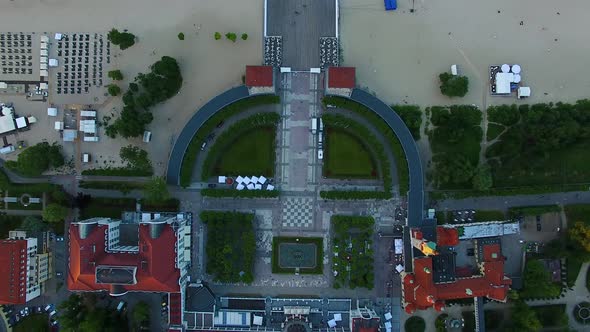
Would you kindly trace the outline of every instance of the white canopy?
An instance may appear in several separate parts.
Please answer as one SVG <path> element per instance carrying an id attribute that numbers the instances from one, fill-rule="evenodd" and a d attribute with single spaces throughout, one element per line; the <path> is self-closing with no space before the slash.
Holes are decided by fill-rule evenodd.
<path id="1" fill-rule="evenodd" d="M 245 184 L 249 184 L 251 181 L 251 179 L 247 176 L 243 178 L 243 183 Z"/>
<path id="2" fill-rule="evenodd" d="M 249 190 L 253 190 L 255 188 L 254 184 L 250 183 L 247 185 L 247 189 Z"/>
<path id="3" fill-rule="evenodd" d="M 392 327 L 392 326 L 391 322 L 387 321 L 386 320 L 385 325 L 386 329 L 391 329 Z"/>
<path id="4" fill-rule="evenodd" d="M 244 185 L 240 183 L 240 184 L 237 185 L 236 189 L 238 190 L 242 190 L 246 187 Z"/>
<path id="5" fill-rule="evenodd" d="M 59 121 L 55 121 L 55 130 L 63 130 L 64 128 L 64 122 Z"/>
<path id="6" fill-rule="evenodd" d="M 254 318 L 253 321 L 253 325 L 262 326 L 263 321 L 263 317 L 261 316 L 254 315 L 253 318 Z"/>
<path id="7" fill-rule="evenodd" d="M 55 33 L 54 39 L 57 40 L 61 40 L 62 38 L 62 34 L 60 33 Z"/>
<path id="8" fill-rule="evenodd" d="M 451 71 L 452 75 L 456 76 L 458 75 L 458 71 L 457 66 L 458 65 L 454 64 L 452 65 L 451 66 Z"/>
<path id="9" fill-rule="evenodd" d="M 223 184 L 225 183 L 226 179 L 226 177 L 224 176 L 218 176 L 218 183 Z"/>
<path id="10" fill-rule="evenodd" d="M 242 176 L 239 176 L 235 179 L 236 183 L 241 184 L 243 181 L 244 180 Z"/>
<path id="11" fill-rule="evenodd" d="M 45 35 L 43 35 L 40 37 L 40 41 L 43 42 L 49 42 L 49 37 Z"/>
<path id="12" fill-rule="evenodd" d="M 499 94 L 509 94 L 511 90 L 510 89 L 510 84 L 513 80 L 513 75 L 515 74 L 502 72 L 503 73 L 496 73 L 496 93 Z"/>
<path id="13" fill-rule="evenodd" d="M 509 73 L 510 71 L 510 66 L 507 64 L 503 64 L 501 67 L 501 71 L 504 73 Z"/>
<path id="14" fill-rule="evenodd" d="M 58 65 L 58 60 L 56 59 L 49 59 L 49 66 L 52 67 L 57 67 Z"/>
<path id="15" fill-rule="evenodd" d="M 520 74 L 514 74 L 513 81 L 515 83 L 519 83 L 521 82 L 521 78 Z"/>
<path id="16" fill-rule="evenodd" d="M 516 74 L 519 74 L 521 72 L 521 68 L 520 65 L 516 64 L 515 63 L 512 67 L 512 72 Z"/>
<path id="17" fill-rule="evenodd" d="M 397 272 L 400 273 L 404 270 L 404 267 L 400 264 L 398 264 L 395 269 L 396 269 Z"/>
<path id="18" fill-rule="evenodd" d="M 20 117 L 16 119 L 16 122 L 17 128 L 25 128 L 27 125 L 26 118 L 24 117 Z"/>
<path id="19" fill-rule="evenodd" d="M 273 185 L 269 184 L 269 186 L 268 184 L 266 190 L 272 191 L 272 189 L 273 191 L 275 187 Z"/>
<path id="20" fill-rule="evenodd" d="M 334 319 L 336 322 L 341 321 L 342 321 L 342 317 L 341 313 L 335 313 L 334 315 Z"/>
<path id="21" fill-rule="evenodd" d="M 530 87 L 519 87 L 518 92 L 518 96 L 519 98 L 526 97 L 530 97 L 531 93 L 531 91 Z"/>
<path id="22" fill-rule="evenodd" d="M 384 316 L 386 320 L 390 320 L 392 319 L 392 315 L 391 312 L 386 312 Z"/>
<path id="23" fill-rule="evenodd" d="M 328 321 L 328 326 L 331 328 L 336 327 L 337 324 L 335 320 L 333 319 Z"/>
<path id="24" fill-rule="evenodd" d="M 58 109 L 53 107 L 51 107 L 47 109 L 47 112 L 48 116 L 57 116 Z"/>
<path id="25" fill-rule="evenodd" d="M 45 56 L 41 56 L 40 59 L 40 63 L 47 63 L 47 57 Z"/>
<path id="26" fill-rule="evenodd" d="M 40 55 L 43 56 L 48 56 L 48 51 L 45 49 L 41 49 L 40 51 Z"/>
<path id="27" fill-rule="evenodd" d="M 45 63 L 41 63 L 40 65 L 40 69 L 45 70 L 49 69 L 48 68 L 47 64 Z"/>
<path id="28" fill-rule="evenodd" d="M 261 190 L 262 189 L 262 185 L 260 184 L 255 184 L 255 189 L 257 190 Z"/>
<path id="29" fill-rule="evenodd" d="M 45 42 L 41 42 L 40 49 L 42 50 L 46 50 L 47 48 L 47 43 Z"/>
<path id="30" fill-rule="evenodd" d="M 394 239 L 394 250 L 395 254 L 402 254 L 403 252 L 403 241 L 401 238 L 398 238 Z"/>
<path id="31" fill-rule="evenodd" d="M 88 110 L 83 110 L 81 111 L 80 112 L 80 116 L 85 117 L 96 117 L 96 111 Z"/>
<path id="32" fill-rule="evenodd" d="M 48 90 L 48 83 L 43 82 L 42 81 L 39 85 L 40 90 Z"/>
<path id="33" fill-rule="evenodd" d="M 262 176 L 262 175 L 258 177 L 258 182 L 262 183 L 260 184 L 265 184 L 267 180 L 264 176 Z"/>
<path id="34" fill-rule="evenodd" d="M 3 133 L 11 131 L 16 129 L 13 116 L 9 115 L 10 116 L 0 116 L 0 133 Z"/>
<path id="35" fill-rule="evenodd" d="M 251 178 L 251 182 L 256 183 L 257 183 L 259 179 L 258 178 L 257 176 L 252 176 Z"/>

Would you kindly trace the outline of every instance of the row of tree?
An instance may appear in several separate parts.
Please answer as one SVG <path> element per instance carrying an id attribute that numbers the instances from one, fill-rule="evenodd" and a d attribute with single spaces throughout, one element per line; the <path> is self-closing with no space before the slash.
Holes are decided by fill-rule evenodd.
<path id="1" fill-rule="evenodd" d="M 183 80 L 178 63 L 174 58 L 167 56 L 163 56 L 160 60 L 150 66 L 151 71 L 147 74 L 140 73 L 130 85 L 123 97 L 124 106 L 119 118 L 113 124 L 106 126 L 106 134 L 110 137 L 114 138 L 118 134 L 126 138 L 141 136 L 145 130 L 145 126 L 153 121 L 153 116 L 150 110 L 151 107 L 172 97 L 178 93 L 182 85 Z"/>
<path id="2" fill-rule="evenodd" d="M 278 104 L 281 99 L 275 95 L 259 95 L 240 100 L 227 106 L 217 112 L 199 128 L 191 140 L 183 158 L 180 174 L 180 186 L 187 187 L 191 183 L 193 169 L 202 144 L 218 125 L 222 125 L 225 120 L 254 107 L 263 105 Z"/>
<path id="3" fill-rule="evenodd" d="M 251 283 L 254 279 L 253 273 L 256 245 L 253 225 L 254 215 L 250 214 L 234 212 L 203 211 L 200 215 L 201 221 L 207 225 L 207 242 L 206 246 L 207 260 L 207 273 L 211 274 L 216 281 L 227 282 L 240 282 Z"/>
<path id="4" fill-rule="evenodd" d="M 420 133 L 420 129 L 422 122 L 422 111 L 420 106 L 414 105 L 392 105 L 391 107 L 402 119 L 410 131 L 413 137 L 416 141 L 420 139 L 421 135 Z"/>
<path id="5" fill-rule="evenodd" d="M 409 189 L 409 170 L 404 150 L 396 134 L 382 118 L 370 109 L 361 104 L 346 98 L 335 96 L 327 96 L 322 99 L 323 107 L 333 106 L 351 111 L 362 116 L 374 126 L 385 138 L 389 146 L 386 148 L 389 148 L 393 154 L 395 159 L 398 178 L 400 195 L 405 196 Z"/>
<path id="6" fill-rule="evenodd" d="M 332 217 L 331 222 L 334 234 L 333 241 L 333 252 L 336 253 L 332 259 L 333 269 L 339 273 L 335 276 L 334 287 L 346 286 L 352 289 L 359 287 L 370 289 L 374 287 L 373 256 L 372 239 L 374 220 L 372 217 L 351 216 L 342 216 L 338 215 Z"/>

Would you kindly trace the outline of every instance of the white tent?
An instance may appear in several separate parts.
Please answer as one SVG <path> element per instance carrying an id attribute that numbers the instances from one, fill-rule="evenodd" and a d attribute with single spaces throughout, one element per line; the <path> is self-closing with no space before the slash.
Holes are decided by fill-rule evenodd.
<path id="1" fill-rule="evenodd" d="M 335 313 L 334 315 L 334 319 L 336 322 L 341 321 L 342 321 L 342 317 L 341 313 Z"/>
<path id="2" fill-rule="evenodd" d="M 336 327 L 337 324 L 335 320 L 333 319 L 328 321 L 328 325 L 331 329 L 332 328 Z"/>
<path id="3" fill-rule="evenodd" d="M 45 49 L 41 49 L 40 51 L 40 55 L 42 56 L 46 56 L 44 57 L 48 56 L 48 51 Z"/>
<path id="4" fill-rule="evenodd" d="M 218 176 L 218 183 L 223 184 L 225 183 L 226 179 L 226 177 L 224 176 Z"/>
<path id="5" fill-rule="evenodd" d="M 61 40 L 63 35 L 60 33 L 55 33 L 54 39 L 57 40 Z"/>
<path id="6" fill-rule="evenodd" d="M 96 111 L 87 110 L 83 110 L 81 111 L 80 112 L 80 116 L 85 117 L 96 117 Z"/>
<path id="7" fill-rule="evenodd" d="M 15 123 L 14 122 L 14 118 L 11 114 L 7 116 L 0 116 L 0 133 L 3 133 L 11 131 L 16 129 Z"/>
<path id="8" fill-rule="evenodd" d="M 39 85 L 39 89 L 42 90 L 48 90 L 48 83 L 42 82 Z"/>
<path id="9" fill-rule="evenodd" d="M 530 97 L 531 93 L 531 91 L 530 87 L 519 87 L 517 95 L 518 95 L 518 98 L 521 98 Z"/>
<path id="10" fill-rule="evenodd" d="M 48 71 L 46 70 L 40 70 L 40 76 L 43 77 L 48 77 L 49 75 Z"/>
<path id="11" fill-rule="evenodd" d="M 59 121 L 55 121 L 55 130 L 63 130 L 64 128 L 64 122 Z"/>
<path id="12" fill-rule="evenodd" d="M 496 93 L 499 94 L 509 94 L 511 90 L 510 89 L 510 84 L 513 80 L 513 78 L 514 74 L 510 73 L 506 73 L 502 72 L 503 73 L 496 73 L 496 79 L 495 83 L 496 87 Z"/>
<path id="13" fill-rule="evenodd" d="M 261 190 L 262 189 L 262 185 L 260 184 L 255 184 L 255 190 Z"/>
<path id="14" fill-rule="evenodd" d="M 513 73 L 518 74 L 521 72 L 521 68 L 520 65 L 516 64 L 514 64 L 511 69 Z"/>
<path id="15" fill-rule="evenodd" d="M 384 316 L 386 320 L 390 320 L 392 319 L 392 315 L 391 312 L 386 312 Z"/>
<path id="16" fill-rule="evenodd" d="M 263 317 L 261 316 L 254 315 L 253 318 L 254 318 L 253 321 L 253 325 L 262 326 L 263 321 Z"/>
<path id="17" fill-rule="evenodd" d="M 47 59 L 48 61 L 47 57 L 43 56 L 41 56 L 40 59 L 40 63 L 47 63 Z"/>
<path id="18" fill-rule="evenodd" d="M 48 68 L 47 64 L 43 63 L 41 64 L 40 65 L 40 69 L 43 70 L 47 70 Z"/>
<path id="19" fill-rule="evenodd" d="M 58 60 L 56 59 L 49 59 L 49 66 L 52 67 L 57 67 L 58 65 Z"/>
<path id="20" fill-rule="evenodd" d="M 58 109 L 53 107 L 51 107 L 47 109 L 47 112 L 48 116 L 57 116 Z"/>
<path id="21" fill-rule="evenodd" d="M 247 185 L 247 189 L 249 190 L 253 190 L 255 188 L 254 184 L 250 183 Z"/>
<path id="22" fill-rule="evenodd" d="M 395 254 L 402 254 L 403 252 L 403 241 L 401 238 L 398 238 L 394 239 L 394 250 Z"/>
<path id="23" fill-rule="evenodd" d="M 258 177 L 258 182 L 262 184 L 265 184 L 267 180 L 265 177 L 261 175 L 261 176 Z"/>
<path id="24" fill-rule="evenodd" d="M 507 64 L 503 64 L 501 67 L 501 71 L 504 73 L 509 73 L 510 71 L 510 66 Z"/>
<path id="25" fill-rule="evenodd" d="M 251 181 L 251 179 L 247 176 L 243 178 L 243 183 L 245 184 L 249 184 Z"/>
<path id="26" fill-rule="evenodd" d="M 26 117 L 20 117 L 16 119 L 16 122 L 17 128 L 23 128 L 27 127 Z"/>
<path id="27" fill-rule="evenodd" d="M 244 180 L 242 176 L 239 176 L 235 179 L 236 183 L 241 184 L 243 181 Z"/>
<path id="28" fill-rule="evenodd" d="M 273 191 L 275 187 L 273 185 L 269 184 L 268 183 L 266 190 L 272 191 L 272 189 Z"/>
<path id="29" fill-rule="evenodd" d="M 240 183 L 240 184 L 237 185 L 236 189 L 238 190 L 242 190 L 246 187 L 244 185 Z"/>
<path id="30" fill-rule="evenodd" d="M 458 65 L 454 64 L 452 65 L 451 66 L 451 73 L 453 76 L 457 76 L 458 75 L 458 71 L 457 66 Z"/>
<path id="31" fill-rule="evenodd" d="M 398 264 L 395 269 L 396 269 L 397 272 L 400 273 L 404 270 L 404 267 L 400 264 Z"/>
<path id="32" fill-rule="evenodd" d="M 45 43 L 49 42 L 49 37 L 45 35 L 43 35 L 40 37 L 40 41 L 42 42 L 46 42 Z"/>
<path id="33" fill-rule="evenodd" d="M 258 181 L 258 177 L 256 176 L 252 176 L 251 178 L 251 182 L 253 183 L 257 183 Z"/>
<path id="34" fill-rule="evenodd" d="M 513 81 L 515 83 L 519 83 L 521 82 L 521 78 L 520 74 L 514 74 Z"/>
<path id="35" fill-rule="evenodd" d="M 47 48 L 47 43 L 45 42 L 41 42 L 40 49 L 42 50 L 46 50 Z"/>

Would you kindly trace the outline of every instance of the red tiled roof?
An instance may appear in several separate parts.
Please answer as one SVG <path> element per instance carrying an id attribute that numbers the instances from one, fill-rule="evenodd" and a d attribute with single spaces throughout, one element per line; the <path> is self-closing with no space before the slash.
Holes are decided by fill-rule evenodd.
<path id="1" fill-rule="evenodd" d="M 175 265 L 175 258 L 176 234 L 170 225 L 166 225 L 158 238 L 152 239 L 150 235 L 150 226 L 146 224 L 139 224 L 139 253 L 106 253 L 105 248 L 105 237 L 106 225 L 97 225 L 85 239 L 80 238 L 77 224 L 71 224 L 69 229 L 70 239 L 70 261 L 67 282 L 69 291 L 95 291 L 104 290 L 108 291 L 112 288 L 110 284 L 100 284 L 96 283 L 95 271 L 97 266 L 103 265 L 110 266 L 128 266 L 137 267 L 136 278 L 138 283 L 131 285 L 122 285 L 128 291 L 180 292 L 178 281 L 180 277 L 180 271 Z"/>
<path id="2" fill-rule="evenodd" d="M 502 256 L 500 244 L 495 243 L 497 244 L 488 244 L 483 246 L 483 260 L 487 262 L 494 261 L 503 261 L 503 256 Z"/>
<path id="3" fill-rule="evenodd" d="M 355 87 L 355 67 L 328 67 L 328 88 L 340 88 L 351 89 Z"/>
<path id="4" fill-rule="evenodd" d="M 437 240 L 437 245 L 442 246 L 455 246 L 459 244 L 459 237 L 457 229 L 453 228 L 441 227 L 440 226 L 436 228 Z"/>
<path id="5" fill-rule="evenodd" d="M 246 66 L 246 78 L 245 82 L 247 87 L 273 87 L 273 66 Z"/>
<path id="6" fill-rule="evenodd" d="M 27 240 L 0 240 L 0 304 L 22 304 L 26 303 L 26 280 L 20 280 L 21 275 L 26 279 L 27 257 Z"/>

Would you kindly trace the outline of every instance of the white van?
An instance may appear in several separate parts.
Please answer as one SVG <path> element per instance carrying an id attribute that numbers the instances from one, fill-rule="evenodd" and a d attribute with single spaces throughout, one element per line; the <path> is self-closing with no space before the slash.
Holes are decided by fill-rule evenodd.
<path id="1" fill-rule="evenodd" d="M 124 301 L 120 301 L 120 303 L 118 305 L 116 310 L 119 312 L 121 312 L 124 308 L 126 304 Z"/>
<path id="2" fill-rule="evenodd" d="M 2 148 L 0 148 L 0 154 L 7 154 L 11 153 L 15 151 L 15 147 L 13 145 L 9 145 Z"/>

